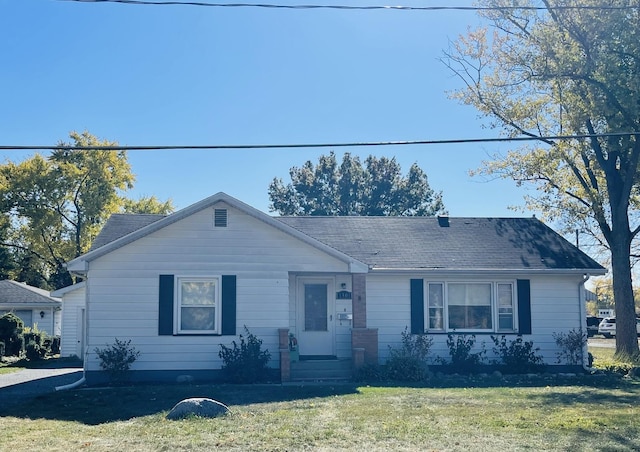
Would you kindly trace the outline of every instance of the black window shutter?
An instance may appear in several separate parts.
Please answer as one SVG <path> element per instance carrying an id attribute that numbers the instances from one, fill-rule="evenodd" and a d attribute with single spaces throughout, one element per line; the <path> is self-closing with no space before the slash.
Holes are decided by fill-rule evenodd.
<path id="1" fill-rule="evenodd" d="M 174 302 L 174 275 L 160 275 L 159 280 L 159 314 L 158 335 L 173 335 L 173 324 Z"/>
<path id="2" fill-rule="evenodd" d="M 425 332 L 424 323 L 424 283 L 422 279 L 411 279 L 410 292 L 411 318 L 411 334 L 421 334 Z"/>
<path id="3" fill-rule="evenodd" d="M 517 280 L 518 315 L 519 334 L 532 334 L 531 306 L 530 285 L 530 280 Z"/>
<path id="4" fill-rule="evenodd" d="M 222 275 L 222 335 L 236 335 L 236 275 Z"/>

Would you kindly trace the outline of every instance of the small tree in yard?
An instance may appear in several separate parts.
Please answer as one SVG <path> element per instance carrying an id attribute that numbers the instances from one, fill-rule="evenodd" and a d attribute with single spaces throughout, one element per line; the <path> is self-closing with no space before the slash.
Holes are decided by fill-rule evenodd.
<path id="1" fill-rule="evenodd" d="M 564 362 L 570 365 L 578 365 L 582 363 L 584 348 L 587 342 L 587 334 L 580 330 L 573 329 L 567 333 L 552 333 L 556 344 L 561 349 L 557 353 L 557 362 L 560 363 Z"/>
<path id="2" fill-rule="evenodd" d="M 129 376 L 131 364 L 136 361 L 140 354 L 131 344 L 131 340 L 126 341 L 115 338 L 115 342 L 102 349 L 96 348 L 94 350 L 101 362 L 100 363 L 101 368 L 109 373 L 111 382 L 115 384 L 127 382 Z"/>
<path id="3" fill-rule="evenodd" d="M 222 344 L 220 346 L 219 356 L 223 361 L 223 365 L 222 370 L 227 380 L 234 383 L 255 383 L 266 379 L 269 373 L 267 365 L 271 356 L 269 350 L 261 350 L 262 340 L 251 333 L 245 325 L 246 341 L 243 335 L 239 335 L 240 343 L 232 340 L 232 347 L 228 347 Z"/>

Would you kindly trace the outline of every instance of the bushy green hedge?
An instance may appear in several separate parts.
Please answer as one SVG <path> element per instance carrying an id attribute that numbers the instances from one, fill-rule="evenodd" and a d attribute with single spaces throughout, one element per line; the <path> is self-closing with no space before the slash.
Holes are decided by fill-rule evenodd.
<path id="1" fill-rule="evenodd" d="M 542 355 L 537 353 L 541 350 L 533 346 L 533 341 L 524 341 L 522 336 L 517 336 L 515 340 L 507 341 L 505 334 L 500 337 L 490 336 L 495 346 L 492 351 L 501 358 L 494 363 L 501 367 L 502 372 L 515 374 L 526 373 L 536 373 L 544 370 L 544 361 Z"/>
<path id="2" fill-rule="evenodd" d="M 24 324 L 22 320 L 13 313 L 10 312 L 0 317 L 0 340 L 5 343 L 5 356 L 20 356 L 24 348 L 24 341 L 23 332 Z"/>
<path id="3" fill-rule="evenodd" d="M 130 339 L 126 341 L 115 338 L 114 343 L 106 346 L 105 348 L 95 348 L 94 351 L 100 361 L 101 368 L 109 373 L 111 383 L 116 384 L 122 384 L 127 382 L 130 376 L 130 368 L 140 355 L 140 352 L 132 345 Z"/>
<path id="4" fill-rule="evenodd" d="M 436 359 L 443 367 L 447 372 L 456 373 L 470 373 L 477 372 L 479 367 L 483 364 L 486 353 L 484 346 L 484 342 L 482 343 L 479 351 L 474 352 L 476 340 L 476 335 L 456 334 L 449 333 L 446 341 L 450 357 L 449 362 L 445 358 L 439 357 Z"/>
<path id="5" fill-rule="evenodd" d="M 271 356 L 269 350 L 262 350 L 262 341 L 250 332 L 245 325 L 246 341 L 244 335 L 239 335 L 239 343 L 232 341 L 232 346 L 228 347 L 222 344 L 220 345 L 221 349 L 218 354 L 223 361 L 222 370 L 226 381 L 233 383 L 253 383 L 263 381 L 269 378 L 268 363 Z"/>
<path id="6" fill-rule="evenodd" d="M 46 350 L 33 340 L 30 340 L 27 344 L 25 350 L 26 354 L 26 358 L 31 361 L 35 361 L 41 359 L 46 351 Z"/>
<path id="7" fill-rule="evenodd" d="M 55 355 L 60 353 L 60 336 L 48 336 L 44 331 L 38 329 L 36 324 L 32 327 L 25 327 L 23 321 L 13 313 L 10 312 L 0 317 L 0 341 L 3 345 L 0 349 L 0 357 L 5 356 L 20 357 L 25 356 L 30 360 L 38 360 L 43 358 L 47 355 Z"/>
<path id="8" fill-rule="evenodd" d="M 415 382 L 422 381 L 428 378 L 429 374 L 429 370 L 426 361 L 434 340 L 425 334 L 412 335 L 406 327 L 401 334 L 401 344 L 398 348 L 389 346 L 389 357 L 384 365 L 370 364 L 366 365 L 359 369 L 355 380 L 362 381 L 394 381 Z"/>

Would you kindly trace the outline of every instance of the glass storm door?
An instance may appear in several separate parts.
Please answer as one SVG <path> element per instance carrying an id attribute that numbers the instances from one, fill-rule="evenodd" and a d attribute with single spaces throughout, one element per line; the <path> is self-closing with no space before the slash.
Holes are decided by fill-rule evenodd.
<path id="1" fill-rule="evenodd" d="M 334 292 L 332 280 L 316 278 L 301 278 L 298 285 L 298 325 L 297 330 L 300 355 L 307 356 L 334 356 L 334 349 L 333 327 L 334 323 Z"/>

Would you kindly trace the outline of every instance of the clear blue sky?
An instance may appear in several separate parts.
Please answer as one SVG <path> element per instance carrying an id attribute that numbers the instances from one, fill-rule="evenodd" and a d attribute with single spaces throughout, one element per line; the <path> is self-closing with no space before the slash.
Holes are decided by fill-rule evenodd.
<path id="1" fill-rule="evenodd" d="M 497 131 L 485 129 L 475 110 L 447 98 L 446 92 L 461 85 L 438 59 L 449 42 L 479 21 L 475 13 L 459 11 L 384 11 L 274 10 L 255 8 L 214 8 L 187 6 L 141 6 L 110 3 L 82 3 L 52 0 L 0 0 L 0 145 L 51 145 L 68 138 L 70 130 L 84 131 L 127 145 L 188 145 L 359 142 L 497 137 Z M 331 150 L 325 149 L 228 151 L 129 151 L 129 159 L 138 180 L 130 196 L 154 195 L 162 199 L 171 198 L 179 209 L 222 190 L 267 213 L 268 207 L 267 187 L 274 176 L 289 180 L 288 170 Z M 522 204 L 525 191 L 509 181 L 484 182 L 467 174 L 498 147 L 491 143 L 349 149 L 355 155 L 395 156 L 405 171 L 416 161 L 426 172 L 433 189 L 443 192 L 445 204 L 452 216 L 511 216 L 530 215 L 509 210 L 509 206 Z M 469 0 L 402 1 L 409 6 L 471 5 Z M 320 4 L 381 5 L 377 0 L 318 0 Z M 33 152 L 0 152 L 0 160 L 19 161 Z M 273 0 L 281 4 L 318 3 L 309 1 Z M 335 149 L 340 159 L 345 149 Z"/>

